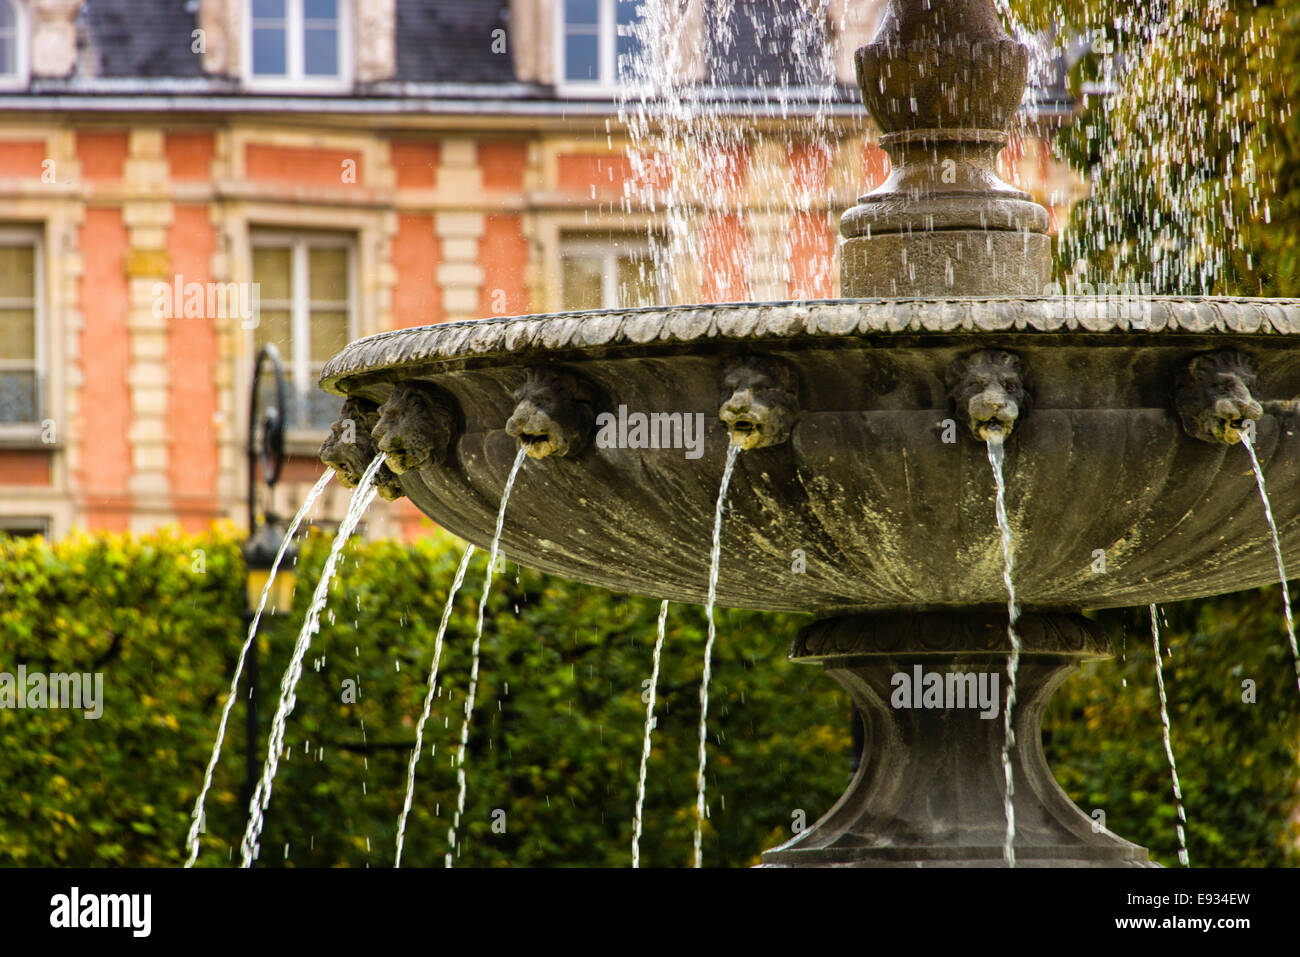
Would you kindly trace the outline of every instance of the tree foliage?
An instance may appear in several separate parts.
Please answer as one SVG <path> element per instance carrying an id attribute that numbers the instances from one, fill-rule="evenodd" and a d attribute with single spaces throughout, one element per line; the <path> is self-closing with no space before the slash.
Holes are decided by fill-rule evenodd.
<path id="1" fill-rule="evenodd" d="M 103 671 L 105 704 L 98 721 L 65 710 L 0 710 L 0 862 L 21 865 L 177 865 L 243 632 L 243 568 L 233 531 L 197 537 L 173 534 L 69 540 L 0 540 L 0 670 Z M 657 603 L 583 586 L 508 564 L 495 583 L 487 610 L 478 698 L 469 739 L 460 866 L 627 865 Z M 262 866 L 389 866 L 436 626 L 461 550 L 455 539 L 437 537 L 414 545 L 350 543 L 304 669 L 262 840 Z M 1282 628 L 1277 588 L 1172 609 L 1166 678 L 1195 864 L 1293 863 L 1297 718 L 1300 707 Z M 720 610 L 710 707 L 709 810 L 704 847 L 707 866 L 743 866 L 788 837 L 801 811 L 810 823 L 828 809 L 848 781 L 849 716 L 846 698 L 818 669 L 784 660 L 802 617 Z M 1124 659 L 1090 665 L 1059 692 L 1048 722 L 1048 748 L 1058 777 L 1085 810 L 1105 809 L 1108 827 L 1173 859 L 1173 816 L 1144 621 L 1110 614 Z M 692 858 L 699 669 L 706 625 L 701 608 L 670 607 L 648 786 L 641 860 L 648 866 L 686 866 Z M 406 835 L 404 865 L 442 865 L 458 786 L 453 766 L 485 561 L 479 554 L 456 601 Z M 209 800 L 200 866 L 236 863 L 244 823 L 244 696 L 240 691 Z M 329 541 L 315 537 L 302 548 L 293 611 L 269 621 L 259 640 L 261 740 L 264 748 L 279 682 Z M 1241 702 L 1242 679 L 1257 681 L 1257 703 Z"/>
<path id="2" fill-rule="evenodd" d="M 1057 153 L 1090 181 L 1090 194 L 1075 204 L 1058 248 L 1060 278 L 1132 286 L 1157 294 L 1295 295 L 1300 285 L 1297 245 L 1300 232 L 1300 125 L 1293 113 L 1300 61 L 1300 5 L 1293 0 L 1212 0 L 1206 3 L 1177 0 L 1138 4 L 1115 0 L 1012 0 L 1012 19 L 1057 37 L 1056 53 L 1074 60 L 1068 83 L 1079 110 L 1056 134 Z"/>

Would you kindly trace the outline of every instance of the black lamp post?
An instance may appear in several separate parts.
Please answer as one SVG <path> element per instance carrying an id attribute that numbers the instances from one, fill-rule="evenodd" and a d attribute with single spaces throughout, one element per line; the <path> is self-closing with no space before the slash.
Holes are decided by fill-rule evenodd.
<path id="1" fill-rule="evenodd" d="M 261 348 L 255 360 L 250 395 L 247 451 L 249 518 L 249 537 L 243 548 L 246 570 L 245 627 L 250 625 L 286 530 L 273 512 L 273 490 L 280 477 L 284 461 L 284 430 L 287 388 L 280 355 L 274 345 L 268 344 Z M 251 800 L 260 771 L 258 752 L 258 648 L 255 640 L 249 647 L 245 665 L 249 681 L 249 695 L 246 707 L 246 775 L 244 804 Z M 290 607 L 295 581 L 294 564 L 298 549 L 291 543 L 285 554 L 263 615 Z M 270 403 L 263 401 L 262 375 L 268 366 L 275 392 Z M 264 500 L 259 510 L 259 497 Z"/>

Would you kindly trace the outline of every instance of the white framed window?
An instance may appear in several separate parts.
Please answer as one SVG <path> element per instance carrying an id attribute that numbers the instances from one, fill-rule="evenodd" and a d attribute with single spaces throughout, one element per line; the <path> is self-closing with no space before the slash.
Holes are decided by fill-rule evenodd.
<path id="1" fill-rule="evenodd" d="M 641 48 L 636 29 L 642 18 L 641 6 L 646 0 L 557 0 L 559 23 L 557 31 L 557 75 L 561 91 L 576 94 L 607 93 L 617 90 L 620 84 L 632 80 L 632 60 Z"/>
<path id="2" fill-rule="evenodd" d="M 566 311 L 576 310 L 632 308 L 661 304 L 665 301 L 649 242 L 645 235 L 613 234 L 567 234 L 561 238 L 561 308 Z"/>
<path id="3" fill-rule="evenodd" d="M 25 4 L 19 0 L 0 0 L 0 89 L 10 89 L 26 87 L 29 79 L 28 52 L 30 32 Z"/>
<path id="4" fill-rule="evenodd" d="M 39 229 L 28 227 L 0 227 L 0 431 L 29 431 L 38 427 L 45 414 L 45 345 L 43 306 L 43 251 Z"/>
<path id="5" fill-rule="evenodd" d="M 267 343 L 274 344 L 280 352 L 291 394 L 285 423 L 289 431 L 319 431 L 328 428 L 338 414 L 342 400 L 321 390 L 317 380 L 326 361 L 357 336 L 355 241 L 351 234 L 258 230 L 251 235 L 252 279 L 258 285 L 259 317 L 252 333 L 254 353 Z"/>
<path id="6" fill-rule="evenodd" d="M 254 90 L 334 91 L 348 89 L 352 80 L 352 27 L 349 0 L 244 0 L 244 82 Z"/>

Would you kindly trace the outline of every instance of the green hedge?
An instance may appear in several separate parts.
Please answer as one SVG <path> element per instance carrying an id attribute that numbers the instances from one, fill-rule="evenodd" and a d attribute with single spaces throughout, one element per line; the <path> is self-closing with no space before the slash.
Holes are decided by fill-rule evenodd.
<path id="1" fill-rule="evenodd" d="M 1294 866 L 1300 862 L 1296 791 L 1300 730 L 1300 694 L 1285 631 L 1280 585 L 1201 602 L 1187 602 L 1162 608 L 1162 667 L 1171 721 L 1171 736 L 1188 822 L 1188 849 L 1193 866 Z M 1177 843 L 1171 778 L 1162 740 L 1149 613 L 1145 608 L 1105 613 L 1101 616 L 1116 639 L 1117 660 L 1088 664 L 1056 694 L 1047 716 L 1047 752 L 1058 781 L 1085 811 L 1104 810 L 1108 828 L 1149 847 L 1163 864 L 1177 864 Z"/>
<path id="2" fill-rule="evenodd" d="M 201 536 L 0 541 L 0 670 L 103 671 L 106 702 L 99 721 L 64 711 L 0 710 L 0 863 L 179 865 L 189 818 L 242 636 L 242 562 L 232 529 Z M 643 717 L 642 684 L 648 675 L 658 602 L 604 592 L 509 565 L 493 586 L 470 749 L 462 865 L 627 865 Z M 433 636 L 461 547 L 451 539 L 434 538 L 416 545 L 351 543 L 304 671 L 261 846 L 265 866 L 389 866 Z M 1166 670 L 1195 863 L 1288 863 L 1286 820 L 1294 801 L 1297 699 L 1275 589 L 1174 610 Z M 710 711 L 710 816 L 704 844 L 706 865 L 742 866 L 787 837 L 799 810 L 811 821 L 830 806 L 848 780 L 848 700 L 816 667 L 790 665 L 783 657 L 803 618 L 721 610 Z M 1066 685 L 1053 706 L 1049 745 L 1057 775 L 1086 809 L 1104 808 L 1110 828 L 1173 857 L 1172 811 L 1143 623 L 1135 619 L 1123 668 L 1103 662 Z M 705 622 L 700 608 L 674 605 L 670 610 L 641 852 L 646 866 L 686 866 L 692 855 L 698 683 Z M 404 853 L 405 865 L 441 865 L 456 791 L 454 756 L 485 558 L 479 555 L 457 600 L 444 656 L 443 687 L 427 731 Z M 244 697 L 240 694 L 210 798 L 200 865 L 225 866 L 236 859 L 244 821 Z M 260 638 L 262 744 L 268 729 L 278 683 L 329 539 L 305 542 L 293 612 L 271 621 Z M 1239 675 L 1257 678 L 1258 703 L 1241 704 Z M 358 682 L 359 699 L 343 703 L 347 679 Z M 491 824 L 504 811 L 504 834 Z"/>

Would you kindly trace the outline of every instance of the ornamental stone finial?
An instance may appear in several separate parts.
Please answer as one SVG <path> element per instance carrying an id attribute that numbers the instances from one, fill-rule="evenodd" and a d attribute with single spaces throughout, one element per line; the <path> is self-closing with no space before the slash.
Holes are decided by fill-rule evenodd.
<path id="1" fill-rule="evenodd" d="M 842 216 L 842 293 L 854 297 L 951 296 L 1039 296 L 1051 278 L 1047 212 L 1028 195 L 1003 181 L 996 172 L 996 154 L 1007 143 L 1006 125 L 1018 107 L 1026 85 L 1029 51 L 1004 33 L 991 0 L 892 0 L 873 41 L 856 52 L 855 67 L 864 102 L 881 129 L 880 144 L 893 161 L 887 180 Z"/>

